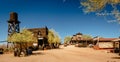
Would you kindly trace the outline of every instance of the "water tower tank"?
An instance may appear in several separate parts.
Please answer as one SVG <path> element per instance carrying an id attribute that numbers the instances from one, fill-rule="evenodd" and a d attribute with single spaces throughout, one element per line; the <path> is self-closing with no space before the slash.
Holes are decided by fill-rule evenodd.
<path id="1" fill-rule="evenodd" d="M 18 14 L 15 12 L 11 12 L 10 15 L 10 20 L 8 21 L 18 21 Z"/>

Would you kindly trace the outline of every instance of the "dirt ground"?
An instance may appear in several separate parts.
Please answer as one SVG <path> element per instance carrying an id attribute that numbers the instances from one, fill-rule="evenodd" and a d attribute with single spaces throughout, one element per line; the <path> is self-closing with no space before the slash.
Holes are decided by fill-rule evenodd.
<path id="1" fill-rule="evenodd" d="M 111 53 L 107 53 L 107 51 L 99 50 L 95 50 L 91 48 L 80 48 L 72 46 L 69 46 L 65 47 L 61 46 L 60 49 L 44 50 L 45 51 L 41 51 L 43 50 L 35 51 L 32 53 L 34 54 L 26 57 L 14 57 L 13 54 L 6 54 L 0 55 L 0 62 L 120 62 L 120 56 L 119 56 L 116 54 Z"/>

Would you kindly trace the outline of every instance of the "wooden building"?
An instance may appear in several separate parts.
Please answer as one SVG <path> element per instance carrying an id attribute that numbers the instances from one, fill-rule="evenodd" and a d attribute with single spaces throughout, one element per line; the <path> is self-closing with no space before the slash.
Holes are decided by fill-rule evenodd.
<path id="1" fill-rule="evenodd" d="M 91 42 L 93 41 L 92 37 L 91 39 L 86 39 L 82 37 L 84 35 L 81 33 L 76 33 L 76 35 L 73 35 L 71 39 L 70 44 L 74 44 L 76 46 L 81 47 L 85 47 L 89 45 L 89 44 L 93 44 Z"/>
<path id="2" fill-rule="evenodd" d="M 114 49 L 114 44 L 113 40 L 118 39 L 116 38 L 101 38 L 97 37 L 99 38 L 94 38 L 94 46 L 95 44 L 94 49 Z"/>
<path id="3" fill-rule="evenodd" d="M 116 38 L 118 39 L 113 40 L 114 44 L 114 51 L 115 53 L 119 53 L 120 56 L 120 38 Z"/>
<path id="4" fill-rule="evenodd" d="M 46 27 L 44 28 L 33 28 L 27 29 L 32 32 L 33 32 L 33 34 L 37 39 L 38 40 L 37 42 L 38 48 L 40 45 L 43 49 L 45 47 L 49 44 L 48 41 L 48 28 Z"/>
<path id="5" fill-rule="evenodd" d="M 82 33 L 76 33 L 76 35 L 73 35 L 71 39 L 70 44 L 74 44 L 78 43 L 81 39 L 82 37 Z"/>

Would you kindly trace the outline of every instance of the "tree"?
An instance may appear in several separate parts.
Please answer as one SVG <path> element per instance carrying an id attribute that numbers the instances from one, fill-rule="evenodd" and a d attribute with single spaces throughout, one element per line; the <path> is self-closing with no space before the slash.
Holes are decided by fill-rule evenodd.
<path id="1" fill-rule="evenodd" d="M 53 44 L 59 44 L 61 40 L 59 35 L 54 29 L 50 29 L 48 33 L 48 41 L 51 46 L 51 48 L 54 48 L 56 46 Z"/>
<path id="2" fill-rule="evenodd" d="M 70 42 L 71 38 L 71 36 L 66 36 L 64 39 L 64 43 L 66 43 Z"/>
<path id="3" fill-rule="evenodd" d="M 80 1 L 80 3 L 83 7 L 83 11 L 86 13 L 94 12 L 98 14 L 96 15 L 109 16 L 113 16 L 115 18 L 116 22 L 120 22 L 120 8 L 119 10 L 120 4 L 120 0 L 84 0 Z M 106 8 L 107 6 L 111 7 L 111 10 Z M 102 15 L 101 13 L 102 11 Z"/>
<path id="4" fill-rule="evenodd" d="M 27 29 L 23 29 L 20 33 L 15 33 L 12 35 L 8 36 L 7 41 L 10 42 L 15 42 L 13 43 L 22 42 L 36 42 L 37 41 L 36 37 L 34 37 L 32 32 L 28 31 Z"/>
<path id="5" fill-rule="evenodd" d="M 37 38 L 33 36 L 35 35 L 34 34 L 26 29 L 23 29 L 22 32 L 21 32 L 25 43 L 26 42 L 37 42 Z"/>
<path id="6" fill-rule="evenodd" d="M 48 42 L 51 43 L 49 44 L 54 43 L 54 37 L 55 39 L 54 31 L 53 30 L 49 30 L 48 35 Z"/>
<path id="7" fill-rule="evenodd" d="M 30 45 L 31 47 L 32 45 L 31 46 L 32 42 L 36 42 L 37 41 L 36 37 L 34 37 L 32 32 L 28 31 L 27 29 L 23 29 L 20 33 L 14 33 L 7 38 L 7 41 L 13 43 L 14 43 L 15 46 L 14 51 L 14 56 L 20 56 L 21 52 L 24 52 L 24 55 L 27 55 L 28 52 L 26 51 Z"/>
<path id="8" fill-rule="evenodd" d="M 87 46 L 89 44 L 93 44 L 92 37 L 91 35 L 84 35 L 86 34 L 82 35 L 82 39 L 85 41 L 83 45 Z"/>
<path id="9" fill-rule="evenodd" d="M 56 43 L 60 43 L 61 39 L 60 39 L 59 35 L 55 35 L 54 42 Z"/>
<path id="10" fill-rule="evenodd" d="M 85 39 L 92 39 L 92 36 L 88 35 L 82 35 L 82 38 Z"/>
<path id="11" fill-rule="evenodd" d="M 50 29 L 48 35 L 48 42 L 51 43 L 60 43 L 60 37 L 58 33 L 54 30 L 52 29 Z"/>
<path id="12" fill-rule="evenodd" d="M 28 31 L 27 29 L 23 29 L 20 33 L 15 33 L 11 35 L 7 38 L 7 41 L 15 44 L 17 48 L 23 49 L 22 48 L 24 49 L 30 46 L 33 46 L 31 45 L 32 43 L 37 41 L 37 38 L 33 36 L 32 32 Z"/>

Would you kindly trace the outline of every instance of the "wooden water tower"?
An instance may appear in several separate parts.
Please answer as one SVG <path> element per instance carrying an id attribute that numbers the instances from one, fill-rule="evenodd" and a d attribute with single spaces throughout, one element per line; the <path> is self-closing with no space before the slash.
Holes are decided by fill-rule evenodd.
<path id="1" fill-rule="evenodd" d="M 10 35 L 16 32 L 19 33 L 20 29 L 19 25 L 20 23 L 20 21 L 18 21 L 18 14 L 15 12 L 11 12 L 10 15 L 10 19 L 8 21 L 8 35 Z"/>

